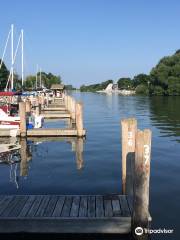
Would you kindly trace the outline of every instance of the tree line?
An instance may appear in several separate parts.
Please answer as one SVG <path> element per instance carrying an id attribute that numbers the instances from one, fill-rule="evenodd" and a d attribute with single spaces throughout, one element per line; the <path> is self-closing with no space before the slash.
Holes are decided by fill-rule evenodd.
<path id="1" fill-rule="evenodd" d="M 125 77 L 118 79 L 117 83 L 119 89 L 135 90 L 136 94 L 153 95 L 167 95 L 171 96 L 180 95 L 180 50 L 178 50 L 171 56 L 167 56 L 162 58 L 155 67 L 153 67 L 149 74 L 146 74 L 142 73 L 135 76 L 133 78 Z M 96 91 L 105 89 L 108 84 L 113 82 L 113 80 L 109 80 L 99 84 L 83 85 L 80 88 L 81 91 Z"/>
<path id="2" fill-rule="evenodd" d="M 24 83 L 23 88 L 22 86 L 22 82 L 20 77 L 15 73 L 14 74 L 14 86 L 15 90 L 22 90 L 20 89 L 27 90 L 32 90 L 36 88 L 36 75 L 30 75 L 26 77 Z M 41 80 L 42 86 L 47 87 L 45 88 L 50 88 L 52 84 L 58 84 L 62 83 L 61 77 L 59 76 L 53 75 L 55 74 L 49 73 L 41 72 Z M 7 82 L 9 77 L 10 72 L 7 68 L 4 62 L 2 62 L 2 65 L 0 71 L 0 90 L 3 91 L 6 87 Z M 40 88 L 41 88 L 40 83 L 40 72 L 38 72 L 37 75 L 37 79 L 38 79 L 37 83 L 37 87 Z M 1 59 L 0 61 L 1 63 Z"/>

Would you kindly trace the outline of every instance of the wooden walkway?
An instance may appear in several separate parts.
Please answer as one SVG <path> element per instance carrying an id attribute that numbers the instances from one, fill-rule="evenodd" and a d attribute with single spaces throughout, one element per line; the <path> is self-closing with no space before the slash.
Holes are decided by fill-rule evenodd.
<path id="1" fill-rule="evenodd" d="M 60 195 L 20 195 L 12 196 L 8 195 L 0 197 L 0 233 L 13 233 L 17 232 L 36 233 L 121 233 L 125 234 L 131 231 L 132 202 L 130 198 L 124 195 L 96 195 L 91 196 L 83 195 L 66 195 L 68 196 Z"/>

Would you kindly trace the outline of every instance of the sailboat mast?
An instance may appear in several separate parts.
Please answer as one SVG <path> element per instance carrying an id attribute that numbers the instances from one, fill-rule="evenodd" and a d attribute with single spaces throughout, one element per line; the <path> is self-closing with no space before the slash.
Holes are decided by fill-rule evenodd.
<path id="1" fill-rule="evenodd" d="M 21 68 L 22 72 L 22 88 L 24 84 L 24 32 L 22 28 L 21 33 L 21 51 L 22 57 L 21 55 L 22 66 L 22 70 Z"/>
<path id="2" fill-rule="evenodd" d="M 41 67 L 40 69 L 40 88 L 42 88 L 42 84 L 41 73 Z"/>
<path id="3" fill-rule="evenodd" d="M 11 28 L 11 66 L 12 64 L 11 69 L 11 90 L 13 90 L 14 86 L 14 26 L 12 23 Z"/>
<path id="4" fill-rule="evenodd" d="M 38 80 L 38 64 L 36 67 L 36 88 L 37 90 Z"/>

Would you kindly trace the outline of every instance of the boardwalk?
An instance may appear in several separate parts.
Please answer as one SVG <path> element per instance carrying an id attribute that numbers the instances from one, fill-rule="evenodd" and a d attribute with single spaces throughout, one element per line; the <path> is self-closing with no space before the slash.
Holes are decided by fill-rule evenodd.
<path id="1" fill-rule="evenodd" d="M 67 196 L 61 195 L 19 195 L 14 196 L 0 196 L 0 233 L 24 232 L 31 233 L 105 233 L 129 233 L 131 230 L 131 224 L 132 202 L 130 198 L 124 195 L 92 195 L 94 196 L 86 195 Z"/>

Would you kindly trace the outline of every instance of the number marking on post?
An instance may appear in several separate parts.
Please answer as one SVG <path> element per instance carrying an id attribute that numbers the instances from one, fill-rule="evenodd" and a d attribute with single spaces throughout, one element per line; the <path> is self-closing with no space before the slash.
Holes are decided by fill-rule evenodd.
<path id="1" fill-rule="evenodd" d="M 132 147 L 133 145 L 133 140 L 132 142 L 133 134 L 132 132 L 128 132 L 128 146 Z"/>
<path id="2" fill-rule="evenodd" d="M 150 157 L 150 150 L 149 145 L 144 145 L 144 154 L 145 162 L 145 166 L 148 162 Z"/>

